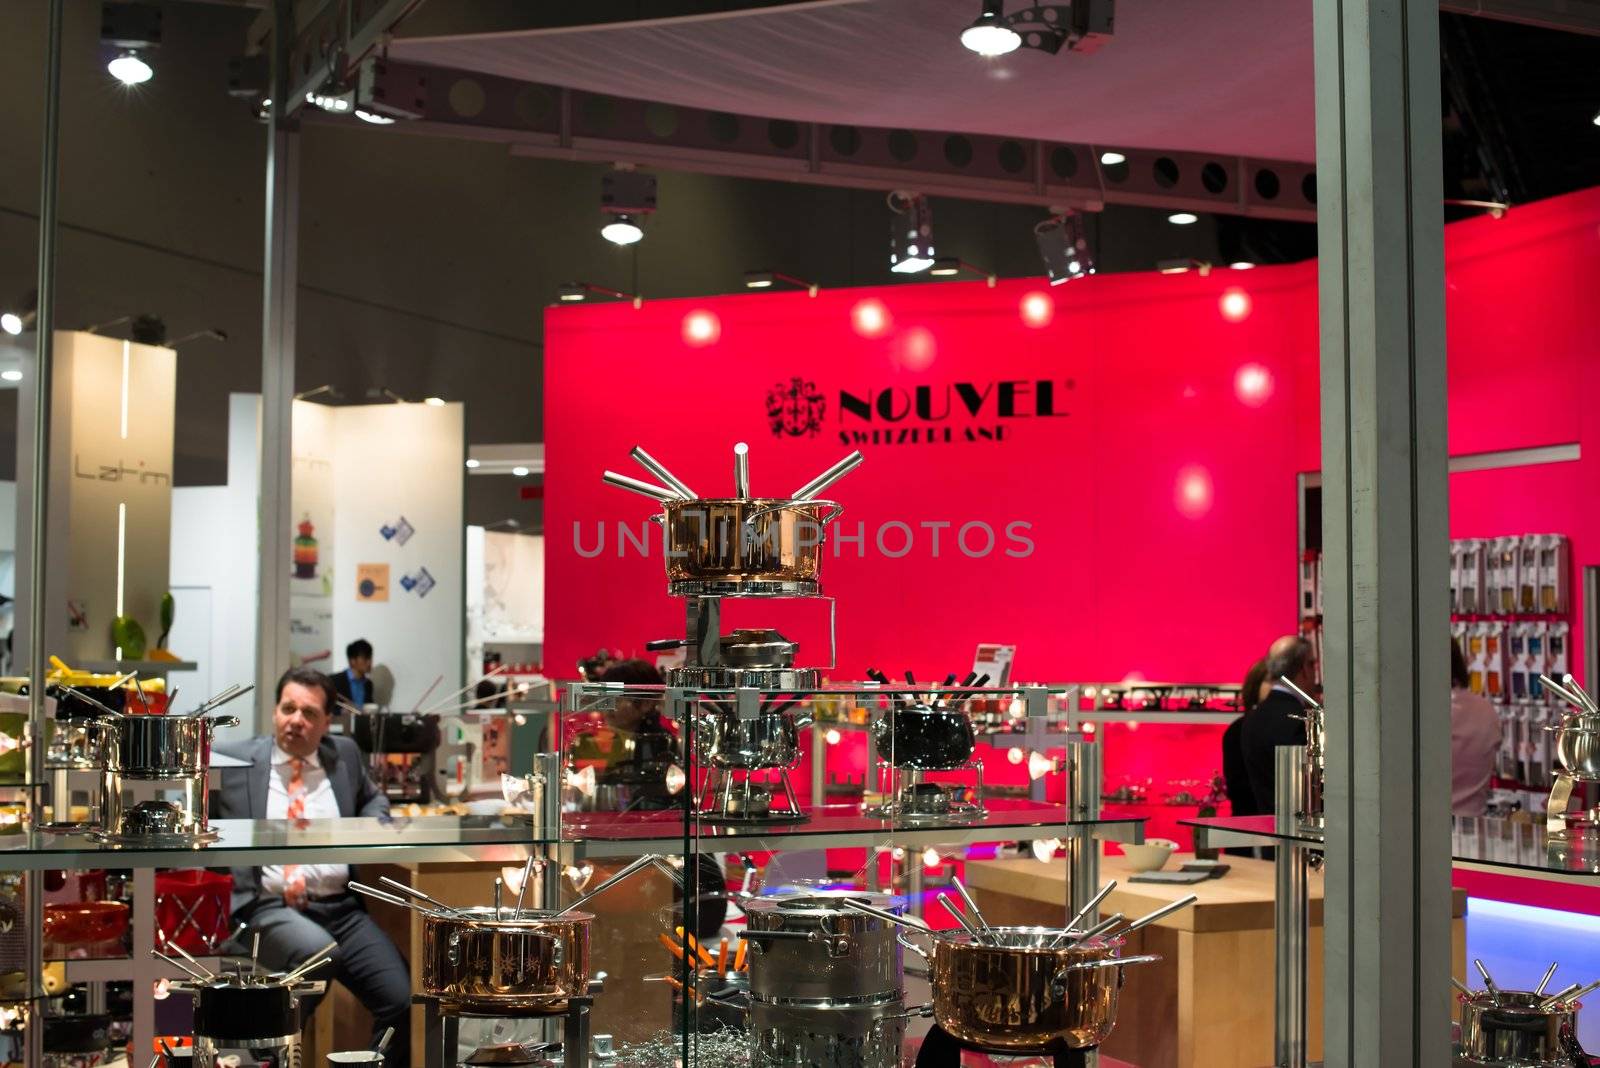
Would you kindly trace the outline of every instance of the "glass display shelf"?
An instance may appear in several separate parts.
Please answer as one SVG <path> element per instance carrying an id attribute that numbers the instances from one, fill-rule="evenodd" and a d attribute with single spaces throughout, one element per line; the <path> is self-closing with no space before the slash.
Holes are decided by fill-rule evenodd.
<path id="1" fill-rule="evenodd" d="M 1200 817 L 1178 820 L 1179 825 L 1193 828 L 1196 849 L 1239 847 L 1269 846 L 1282 842 L 1321 846 L 1324 840 L 1323 830 L 1305 826 L 1296 821 L 1282 825 L 1275 815 L 1255 815 L 1251 816 Z"/>
<path id="2" fill-rule="evenodd" d="M 978 819 L 893 820 L 866 815 L 859 804 L 824 805 L 806 809 L 808 820 L 789 823 L 724 823 L 697 819 L 690 828 L 701 849 L 777 851 L 879 845 L 936 845 L 1041 838 L 1075 834 L 1121 843 L 1143 843 L 1145 817 L 1120 817 L 1067 821 L 1063 805 L 993 797 L 985 801 L 986 812 Z M 652 852 L 681 852 L 686 831 L 680 811 L 626 814 L 592 813 L 569 815 L 563 820 L 566 839 L 583 844 L 589 854 L 607 857 Z"/>
<path id="3" fill-rule="evenodd" d="M 1455 867 L 1553 881 L 1600 885 L 1600 834 L 1549 835 L 1542 824 L 1524 818 L 1452 817 L 1451 856 Z M 1321 831 L 1300 826 L 1280 828 L 1274 815 L 1185 819 L 1178 822 L 1195 830 L 1196 847 L 1268 846 L 1285 841 L 1319 848 L 1325 840 Z"/>
<path id="4" fill-rule="evenodd" d="M 1456 867 L 1551 881 L 1580 883 L 1600 886 L 1600 834 L 1549 835 L 1542 823 L 1527 819 L 1480 817 L 1453 817 L 1451 850 Z"/>
<path id="5" fill-rule="evenodd" d="M 496 816 L 356 817 L 297 821 L 228 819 L 211 820 L 210 827 L 220 836 L 209 844 L 105 844 L 86 834 L 64 834 L 33 831 L 0 837 L 0 870 L 32 870 L 58 868 L 223 867 L 299 862 L 312 864 L 318 856 L 356 862 L 379 859 L 368 854 L 389 852 L 404 855 L 408 861 L 432 862 L 469 860 L 521 862 L 530 846 L 556 842 L 554 834 L 536 835 L 530 821 Z"/>

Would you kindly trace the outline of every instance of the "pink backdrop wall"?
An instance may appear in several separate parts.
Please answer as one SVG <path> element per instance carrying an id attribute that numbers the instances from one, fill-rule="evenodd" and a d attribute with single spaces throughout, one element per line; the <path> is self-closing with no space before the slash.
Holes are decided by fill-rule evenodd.
<path id="1" fill-rule="evenodd" d="M 1031 280 L 897 285 L 844 291 L 753 293 L 703 299 L 553 308 L 546 311 L 547 670 L 566 677 L 577 659 L 604 645 L 638 653 L 647 639 L 681 634 L 681 603 L 665 595 L 659 539 L 645 559 L 629 544 L 619 559 L 616 523 L 639 530 L 652 505 L 599 482 L 606 467 L 634 474 L 627 450 L 641 443 L 704 495 L 731 491 L 731 444 L 749 442 L 755 492 L 783 495 L 851 448 L 858 430 L 916 428 L 954 435 L 951 444 L 860 444 L 867 463 L 833 491 L 847 510 L 836 531 L 865 534 L 865 546 L 844 543 L 824 564 L 824 590 L 839 600 L 839 679 L 858 678 L 869 665 L 928 677 L 966 668 L 978 641 L 1017 643 L 1017 677 L 1028 680 L 1236 679 L 1271 638 L 1294 627 L 1297 472 L 1318 466 L 1315 264 L 1237 272 L 1100 276 L 1053 289 Z M 1589 191 L 1450 226 L 1447 237 L 1451 447 L 1454 454 L 1572 442 L 1584 445 L 1580 462 L 1452 476 L 1453 536 L 1550 531 L 1570 534 L 1577 564 L 1595 562 L 1600 449 L 1593 398 L 1600 397 L 1600 332 L 1591 313 L 1600 267 L 1600 191 Z M 928 386 L 936 415 L 962 382 L 982 406 L 941 420 L 864 421 L 841 407 L 841 393 L 868 397 L 890 389 L 892 411 Z M 815 604 L 785 602 L 732 609 L 732 622 L 771 623 L 802 641 L 803 662 L 822 656 L 825 616 Z M 775 435 L 766 409 L 769 391 L 799 375 L 825 402 L 815 434 Z M 973 560 L 952 544 L 956 529 L 980 520 L 998 533 L 995 553 Z M 1053 416 L 999 417 L 1001 382 L 1013 382 L 1017 409 L 1035 410 L 1041 381 L 1053 382 Z M 1005 556 L 1010 522 L 1029 523 L 1030 557 Z M 936 556 L 926 523 L 946 522 Z M 1001 440 L 962 440 L 969 428 Z"/>

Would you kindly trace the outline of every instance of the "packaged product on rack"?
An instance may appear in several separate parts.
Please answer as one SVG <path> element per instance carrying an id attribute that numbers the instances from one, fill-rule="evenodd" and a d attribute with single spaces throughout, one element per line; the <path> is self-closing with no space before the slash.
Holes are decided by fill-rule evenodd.
<path id="1" fill-rule="evenodd" d="M 1499 614 L 1513 614 L 1517 611 L 1518 571 L 1521 539 L 1516 536 L 1502 536 L 1491 539 L 1488 562 L 1490 597 L 1488 601 L 1489 611 Z"/>
<path id="2" fill-rule="evenodd" d="M 1528 534 L 1521 537 L 1518 548 L 1517 586 L 1516 611 L 1527 614 L 1541 611 L 1539 592 L 1541 535 Z"/>
<path id="3" fill-rule="evenodd" d="M 1570 569 L 1570 543 L 1565 535 L 1540 535 L 1539 554 L 1539 589 L 1540 611 L 1552 613 L 1566 613 L 1569 609 L 1568 593 Z"/>

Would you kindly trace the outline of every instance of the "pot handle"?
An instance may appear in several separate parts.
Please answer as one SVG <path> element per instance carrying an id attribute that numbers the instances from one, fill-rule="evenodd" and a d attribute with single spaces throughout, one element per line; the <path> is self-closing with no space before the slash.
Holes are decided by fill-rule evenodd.
<path id="1" fill-rule="evenodd" d="M 930 950 L 926 950 L 910 940 L 905 928 L 896 928 L 896 940 L 904 947 L 913 951 L 923 958 L 925 962 L 932 963 L 932 955 Z M 932 935 L 928 934 L 931 949 L 933 943 Z"/>
<path id="2" fill-rule="evenodd" d="M 825 517 L 819 515 L 818 521 L 822 530 L 840 517 L 844 509 L 842 505 L 835 501 L 819 499 L 808 499 L 801 501 L 789 501 L 752 510 L 745 518 L 743 522 L 745 526 L 752 526 L 758 518 L 770 514 L 800 507 L 818 506 L 832 509 Z"/>
<path id="3" fill-rule="evenodd" d="M 219 727 L 234 727 L 238 726 L 240 722 L 237 716 L 229 715 L 224 716 L 208 717 L 203 720 L 208 726 L 208 728 L 213 730 Z"/>
<path id="4" fill-rule="evenodd" d="M 1064 994 L 1069 973 L 1077 971 L 1090 971 L 1108 967 L 1117 967 L 1117 981 L 1119 988 L 1122 984 L 1124 975 L 1122 965 L 1153 963 L 1163 959 L 1158 955 L 1141 955 L 1139 956 L 1108 958 L 1074 963 L 1063 966 L 1052 978 L 1050 984 L 1053 995 L 1059 997 Z"/>

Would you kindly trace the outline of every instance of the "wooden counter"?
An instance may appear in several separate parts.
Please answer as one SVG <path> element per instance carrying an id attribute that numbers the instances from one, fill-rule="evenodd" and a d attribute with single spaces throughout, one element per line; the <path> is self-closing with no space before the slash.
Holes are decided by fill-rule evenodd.
<path id="1" fill-rule="evenodd" d="M 1230 856 L 1222 858 L 1232 867 L 1224 877 L 1190 885 L 1127 882 L 1132 873 L 1121 856 L 1101 858 L 1101 880 L 1118 879 L 1118 886 L 1102 906 L 1102 915 L 1120 912 L 1133 919 L 1194 892 L 1201 899 L 1192 907 L 1173 914 L 1130 936 L 1128 953 L 1153 953 L 1164 957 L 1160 963 L 1128 968 L 1116 1030 L 1103 1048 L 1107 1054 L 1146 1068 L 1261 1068 L 1272 1063 L 1273 1029 L 1275 879 L 1273 862 Z M 1059 925 L 1066 919 L 1066 871 L 1064 861 L 1046 865 L 1029 858 L 968 863 L 967 883 L 989 923 Z M 1309 878 L 1311 932 L 1308 942 L 1309 1055 L 1314 1061 L 1322 1058 L 1322 876 L 1313 872 Z M 1454 892 L 1452 974 L 1465 978 L 1464 891 Z M 1175 871 L 1187 856 L 1175 854 L 1166 867 Z"/>

